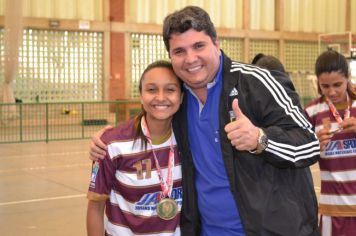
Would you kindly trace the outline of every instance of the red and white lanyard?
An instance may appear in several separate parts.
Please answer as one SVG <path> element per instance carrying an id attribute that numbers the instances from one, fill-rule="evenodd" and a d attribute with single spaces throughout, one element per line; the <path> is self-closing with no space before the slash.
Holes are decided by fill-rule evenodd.
<path id="1" fill-rule="evenodd" d="M 339 124 L 341 124 L 343 121 L 339 113 L 332 102 L 331 102 L 329 98 L 325 97 L 327 103 L 329 107 L 330 111 L 331 112 L 338 123 Z M 350 107 L 349 96 L 346 92 L 347 104 L 347 108 L 345 110 L 344 115 L 344 119 L 346 119 L 350 117 Z"/>
<path id="2" fill-rule="evenodd" d="M 146 137 L 151 147 L 154 158 L 161 187 L 162 193 L 162 198 L 169 197 L 171 196 L 173 185 L 173 179 L 172 174 L 173 176 L 174 158 L 174 153 L 172 137 L 171 135 L 171 139 L 170 149 L 169 153 L 168 166 L 166 181 L 165 181 L 163 177 L 161 168 L 158 161 L 156 154 L 154 150 L 150 134 L 145 118 L 146 117 L 142 117 L 141 122 L 141 126 L 143 133 Z"/>

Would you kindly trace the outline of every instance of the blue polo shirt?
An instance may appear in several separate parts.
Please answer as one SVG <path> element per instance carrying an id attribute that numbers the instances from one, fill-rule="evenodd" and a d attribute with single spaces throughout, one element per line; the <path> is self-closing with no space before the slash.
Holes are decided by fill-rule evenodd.
<path id="1" fill-rule="evenodd" d="M 190 88 L 186 86 L 187 90 L 188 104 L 188 130 L 190 146 L 196 171 L 195 182 L 198 198 L 198 204 L 202 225 L 202 236 L 241 236 L 245 235 L 237 207 L 230 188 L 228 179 L 222 157 L 219 132 L 225 132 L 219 130 L 219 102 L 222 89 L 222 57 L 220 57 L 220 66 L 215 80 L 207 85 L 208 91 L 206 103 L 203 105 Z"/>

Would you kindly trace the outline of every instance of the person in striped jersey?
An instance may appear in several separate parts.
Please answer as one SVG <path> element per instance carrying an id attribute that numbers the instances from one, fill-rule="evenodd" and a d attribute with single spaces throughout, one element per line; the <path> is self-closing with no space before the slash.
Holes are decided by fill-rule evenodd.
<path id="1" fill-rule="evenodd" d="M 321 193 L 319 201 L 320 223 L 321 232 L 323 236 L 355 235 L 356 229 L 356 117 L 356 96 L 350 80 L 350 72 L 346 58 L 338 52 L 331 50 L 323 52 L 317 59 L 315 66 L 315 73 L 317 77 L 318 90 L 320 97 L 310 102 L 305 108 L 308 119 L 312 124 L 319 139 L 321 148 L 321 157 L 319 161 L 319 165 L 321 173 Z"/>
<path id="2" fill-rule="evenodd" d="M 105 228 L 105 235 L 129 236 L 134 235 L 159 236 L 180 236 L 179 224 L 182 201 L 181 172 L 180 158 L 177 150 L 175 137 L 172 131 L 172 118 L 179 108 L 182 101 L 182 83 L 174 73 L 170 62 L 164 61 L 156 61 L 148 66 L 141 76 L 139 88 L 142 107 L 142 113 L 135 118 L 106 131 L 102 137 L 102 141 L 108 146 L 104 158 L 94 162 L 92 168 L 91 180 L 88 192 L 87 226 L 88 236 L 98 236 L 104 234 L 104 208 L 106 212 L 107 221 Z"/>

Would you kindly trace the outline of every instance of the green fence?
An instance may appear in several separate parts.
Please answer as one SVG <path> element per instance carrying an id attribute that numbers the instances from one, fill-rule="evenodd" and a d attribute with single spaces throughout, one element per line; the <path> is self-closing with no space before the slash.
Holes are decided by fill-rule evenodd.
<path id="1" fill-rule="evenodd" d="M 137 101 L 116 101 L 114 102 L 83 102 L 43 103 L 4 103 L 0 104 L 0 143 L 26 142 L 41 141 L 47 141 L 77 139 L 89 138 L 94 132 L 107 125 L 115 125 L 128 119 L 136 114 L 140 109 L 140 103 Z"/>
<path id="2" fill-rule="evenodd" d="M 108 125 L 114 126 L 132 117 L 140 111 L 140 102 L 136 100 L 130 101 L 103 102 L 77 102 L 47 103 L 0 103 L 0 143 L 28 142 L 41 141 L 69 140 L 72 139 L 83 139 L 88 138 L 99 129 Z M 302 105 L 306 104 L 314 97 L 302 96 L 300 98 Z"/>

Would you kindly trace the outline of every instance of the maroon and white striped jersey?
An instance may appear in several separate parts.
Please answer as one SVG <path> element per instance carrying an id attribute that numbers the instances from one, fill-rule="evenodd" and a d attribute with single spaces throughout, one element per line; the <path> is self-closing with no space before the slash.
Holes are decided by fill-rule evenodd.
<path id="1" fill-rule="evenodd" d="M 108 235 L 123 235 L 127 236 L 134 235 L 167 236 L 176 236 L 180 235 L 179 219 L 182 202 L 181 171 L 181 165 L 176 145 L 176 141 L 173 132 L 168 139 L 159 144 L 147 145 L 147 149 L 141 145 L 141 139 L 134 142 L 135 128 L 135 122 L 131 120 L 121 125 L 106 132 L 102 137 L 103 142 L 108 145 L 108 150 L 104 160 L 93 163 L 91 179 L 88 194 L 88 199 L 96 201 L 106 201 L 106 213 L 108 220 L 105 228 Z M 173 168 L 173 189 L 171 195 L 178 205 L 178 213 L 172 220 L 163 220 L 158 217 L 156 211 L 156 207 L 161 197 L 161 189 L 152 149 L 153 148 L 155 152 L 165 180 L 167 174 L 168 156 L 172 142 L 175 155 L 174 160 L 175 164 Z"/>
<path id="2" fill-rule="evenodd" d="M 335 134 L 327 145 L 325 150 L 321 154 L 321 158 L 319 162 L 321 178 L 321 194 L 319 202 L 319 211 L 321 215 L 338 216 L 356 216 L 356 133 L 351 133 L 340 132 Z M 329 109 L 328 105 L 323 99 L 319 98 L 311 102 L 305 109 L 307 116 L 309 120 L 315 128 L 315 132 L 317 132 L 323 128 L 323 121 L 325 118 L 330 119 L 331 125 L 330 131 L 338 128 L 338 124 Z M 353 101 L 350 110 L 350 117 L 356 117 L 356 101 Z M 344 108 L 336 107 L 343 119 L 346 106 Z"/>

